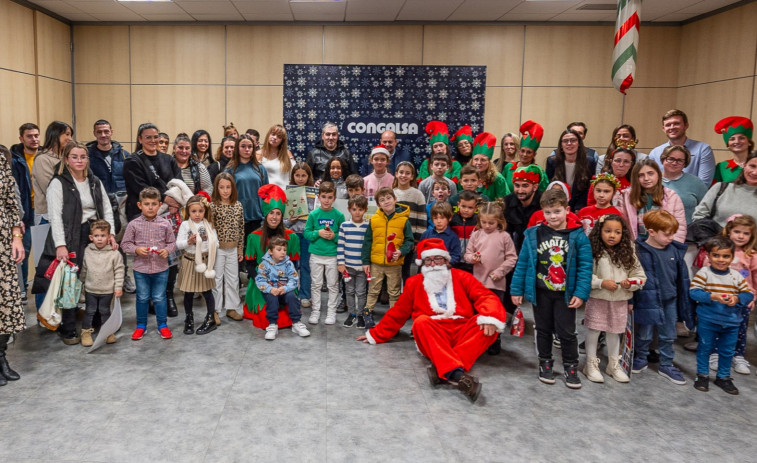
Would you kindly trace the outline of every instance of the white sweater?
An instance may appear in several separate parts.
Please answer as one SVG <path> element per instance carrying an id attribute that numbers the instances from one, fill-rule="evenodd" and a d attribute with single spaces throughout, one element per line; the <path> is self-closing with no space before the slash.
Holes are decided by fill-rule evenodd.
<path id="1" fill-rule="evenodd" d="M 53 241 L 56 247 L 62 246 L 66 245 L 63 221 L 71 219 L 67 217 L 62 217 L 63 203 L 63 197 L 62 184 L 58 178 L 54 178 L 50 183 L 47 189 L 46 198 L 49 220 L 51 227 Z M 85 223 L 89 220 L 96 217 L 97 212 L 95 206 L 94 201 L 90 193 L 88 179 L 85 178 L 83 182 L 75 181 L 76 186 L 79 193 L 82 205 L 82 213 L 81 224 Z M 110 202 L 108 198 L 107 192 L 100 181 L 102 201 L 103 217 L 111 226 L 111 231 L 115 231 L 113 214 Z"/>

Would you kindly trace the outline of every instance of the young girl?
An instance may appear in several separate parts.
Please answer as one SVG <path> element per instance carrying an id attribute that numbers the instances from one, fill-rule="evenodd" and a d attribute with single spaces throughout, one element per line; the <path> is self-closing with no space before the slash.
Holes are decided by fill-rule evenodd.
<path id="1" fill-rule="evenodd" d="M 632 297 L 631 292 L 640 289 L 646 280 L 646 276 L 636 255 L 631 235 L 622 217 L 616 213 L 599 217 L 589 237 L 594 258 L 591 294 L 586 303 L 584 324 L 587 328 L 586 341 L 586 363 L 582 373 L 592 382 L 605 382 L 599 368 L 600 359 L 596 357 L 599 336 L 603 330 L 607 333 L 606 337 L 609 363 L 605 372 L 618 382 L 628 382 L 629 378 L 619 363 L 620 357 L 620 335 L 625 332 L 628 314 L 631 309 L 627 301 Z"/>
<path id="2" fill-rule="evenodd" d="M 428 228 L 426 217 L 426 205 L 425 196 L 415 187 L 416 171 L 414 166 L 411 162 L 403 161 L 398 164 L 396 168 L 396 174 L 392 185 L 397 200 L 397 204 L 407 205 L 410 209 L 409 219 L 412 229 L 415 243 L 419 243 L 421 234 Z M 412 263 L 412 259 L 405 259 L 402 268 L 402 277 L 404 282 L 410 275 L 410 267 Z"/>
<path id="3" fill-rule="evenodd" d="M 176 242 L 177 248 L 186 250 L 181 258 L 178 280 L 178 288 L 184 292 L 184 307 L 186 316 L 184 330 L 184 334 L 195 334 L 192 306 L 195 292 L 201 292 L 206 301 L 207 309 L 207 314 L 203 323 L 196 333 L 200 335 L 208 333 L 216 329 L 217 325 L 214 317 L 215 311 L 215 305 L 212 290 L 215 286 L 216 273 L 214 269 L 218 241 L 216 233 L 211 224 L 210 197 L 203 191 L 188 200 L 185 209 L 185 219 L 180 226 Z"/>
<path id="4" fill-rule="evenodd" d="M 602 173 L 595 176 L 592 180 L 590 190 L 593 192 L 594 204 L 581 209 L 579 213 L 579 218 L 588 237 L 597 220 L 603 215 L 612 214 L 620 215 L 620 211 L 611 204 L 616 191 L 620 189 L 621 185 L 614 175 L 606 173 Z"/>
<path id="5" fill-rule="evenodd" d="M 211 206 L 211 210 L 218 239 L 218 247 L 215 264 L 215 287 L 213 291 L 214 299 L 218 301 L 214 316 L 215 324 L 220 324 L 220 314 L 226 306 L 226 316 L 236 321 L 243 320 L 242 309 L 239 293 L 239 279 L 238 264 L 243 258 L 244 234 L 244 212 L 241 204 L 237 199 L 236 185 L 232 176 L 228 173 L 222 172 L 215 179 Z"/>
<path id="6" fill-rule="evenodd" d="M 323 181 L 330 181 L 334 183 L 337 191 L 336 196 L 337 199 L 347 199 L 349 198 L 345 182 L 346 177 L 350 174 L 349 168 L 346 162 L 342 158 L 336 157 L 332 157 L 327 163 L 322 182 Z"/>
<path id="7" fill-rule="evenodd" d="M 299 295 L 301 299 L 301 307 L 306 308 L 311 307 L 310 296 L 311 298 L 311 289 L 309 242 L 308 240 L 304 239 L 304 230 L 306 222 L 306 218 L 291 218 L 284 217 L 284 223 L 285 227 L 295 232 L 300 240 L 300 259 L 296 262 L 299 264 L 300 280 L 300 288 Z M 292 169 L 290 179 L 290 184 L 297 186 L 313 186 L 313 177 L 312 172 L 308 164 L 304 162 L 297 162 Z"/>

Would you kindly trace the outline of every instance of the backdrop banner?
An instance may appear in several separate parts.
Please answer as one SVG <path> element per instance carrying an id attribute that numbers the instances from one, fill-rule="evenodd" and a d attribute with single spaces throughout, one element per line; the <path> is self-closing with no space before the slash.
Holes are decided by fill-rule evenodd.
<path id="1" fill-rule="evenodd" d="M 378 144 L 382 131 L 393 130 L 397 135 L 400 150 L 407 150 L 418 167 L 430 152 L 425 126 L 428 121 L 439 120 L 447 123 L 451 135 L 464 125 L 470 125 L 475 135 L 483 130 L 486 75 L 486 66 L 362 66 L 285 64 L 284 69 L 284 124 L 288 133 L 290 148 L 298 160 L 305 160 L 308 152 L 321 139 L 321 127 L 326 122 L 334 122 L 339 126 L 340 138 L 349 148 L 362 176 L 369 173 L 368 157 L 372 147 Z"/>

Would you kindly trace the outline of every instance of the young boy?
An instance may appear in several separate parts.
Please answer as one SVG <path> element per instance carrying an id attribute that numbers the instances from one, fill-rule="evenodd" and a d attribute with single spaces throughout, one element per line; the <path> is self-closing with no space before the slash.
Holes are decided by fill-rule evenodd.
<path id="1" fill-rule="evenodd" d="M 461 256 L 465 254 L 466 248 L 469 240 L 477 224 L 476 214 L 479 203 L 479 196 L 474 192 L 468 190 L 464 190 L 459 194 L 458 210 L 453 216 L 450 222 L 450 227 L 459 239 Z M 472 274 L 473 272 L 473 265 L 464 261 L 464 258 L 452 266 Z"/>
<path id="2" fill-rule="evenodd" d="M 86 291 L 86 310 L 84 319 L 82 320 L 81 343 L 85 348 L 93 345 L 92 335 L 93 331 L 92 322 L 95 313 L 99 311 L 102 323 L 105 323 L 110 316 L 110 307 L 113 297 L 121 297 L 124 278 L 124 266 L 123 259 L 120 253 L 112 248 L 109 242 L 111 231 L 110 224 L 104 220 L 97 220 L 91 224 L 89 237 L 92 242 L 87 247 L 84 254 L 80 280 L 85 283 Z M 106 343 L 111 344 L 116 342 L 115 334 L 111 334 L 106 338 Z"/>
<path id="3" fill-rule="evenodd" d="M 459 185 L 461 189 L 459 193 L 457 192 L 451 195 L 448 201 L 454 207 L 458 205 L 460 194 L 464 191 L 469 191 L 477 194 L 483 203 L 491 200 L 485 195 L 477 192 L 480 181 L 480 175 L 477 169 L 472 166 L 468 165 L 463 167 L 460 173 L 461 180 Z"/>
<path id="4" fill-rule="evenodd" d="M 451 191 L 448 183 L 443 180 L 438 180 L 433 183 L 433 191 L 431 200 L 427 202 L 426 208 L 428 224 L 429 227 L 433 227 L 433 224 L 431 214 L 431 209 L 435 203 L 440 203 L 449 202 Z"/>
<path id="5" fill-rule="evenodd" d="M 697 375 L 694 385 L 696 389 L 707 392 L 709 388 L 709 358 L 716 348 L 719 355 L 717 373 L 714 384 L 730 394 L 737 395 L 739 390 L 734 386 L 730 375 L 732 360 L 738 338 L 738 331 L 743 318 L 742 309 L 752 301 L 753 295 L 744 277 L 736 270 L 729 268 L 735 254 L 735 244 L 727 237 L 718 235 L 708 240 L 704 245 L 710 264 L 700 269 L 692 280 L 690 288 L 690 297 L 697 302 L 697 331 L 699 338 L 697 350 Z"/>
<path id="6" fill-rule="evenodd" d="M 348 209 L 352 220 L 348 220 L 340 225 L 337 249 L 338 272 L 345 277 L 345 287 L 346 303 L 349 313 L 348 317 L 344 323 L 344 327 L 351 327 L 356 324 L 357 328 L 365 328 L 363 313 L 366 305 L 367 289 L 367 278 L 362 266 L 362 249 L 366 231 L 370 225 L 363 219 L 368 205 L 367 197 L 361 195 L 357 195 L 348 200 Z"/>
<path id="7" fill-rule="evenodd" d="M 405 257 L 412 249 L 414 242 L 411 225 L 408 219 L 409 215 L 409 206 L 396 204 L 396 197 L 392 188 L 380 188 L 375 196 L 380 209 L 371 217 L 369 226 L 366 230 L 362 248 L 362 258 L 363 271 L 370 277 L 370 282 L 364 314 L 365 328 L 370 329 L 376 326 L 372 314 L 382 286 L 382 282 L 386 279 L 387 289 L 389 296 L 389 307 L 393 306 L 399 297 L 402 280 L 402 266 Z"/>
<path id="8" fill-rule="evenodd" d="M 431 200 L 434 186 L 436 181 L 443 181 L 449 185 L 450 191 L 457 190 L 456 184 L 450 179 L 445 176 L 450 164 L 450 159 L 448 155 L 443 153 L 437 153 L 432 155 L 431 160 L 431 165 L 432 175 L 421 182 L 418 188 L 425 196 L 427 203 Z"/>
<path id="9" fill-rule="evenodd" d="M 461 247 L 460 240 L 455 232 L 449 226 L 451 220 L 453 215 L 451 206 L 446 202 L 438 202 L 433 205 L 430 212 L 432 218 L 433 226 L 431 227 L 421 235 L 421 241 L 428 238 L 438 238 L 443 240 L 450 255 L 450 259 L 449 263 L 454 266 L 461 260 Z"/>
<path id="10" fill-rule="evenodd" d="M 350 174 L 345 180 L 345 185 L 347 189 L 348 193 L 348 197 L 351 198 L 357 195 L 364 195 L 364 178 L 357 174 Z"/>
<path id="11" fill-rule="evenodd" d="M 576 327 L 575 309 L 579 308 L 590 295 L 593 266 L 592 249 L 588 239 L 580 226 L 567 229 L 568 199 L 562 190 L 548 190 L 541 196 L 540 203 L 547 223 L 527 229 L 512 281 L 511 292 L 513 305 L 518 306 L 523 303 L 524 297 L 534 305 L 534 315 L 537 334 L 537 346 L 539 361 L 539 381 L 548 384 L 554 384 L 552 349 L 554 331 L 561 341 L 566 387 L 577 389 L 582 386 L 577 373 L 579 356 L 575 331 Z"/>
<path id="12" fill-rule="evenodd" d="M 266 317 L 269 323 L 265 336 L 265 340 L 274 340 L 278 333 L 278 316 L 279 308 L 283 305 L 288 306 L 289 315 L 292 321 L 292 332 L 302 337 L 310 336 L 310 333 L 301 321 L 300 303 L 296 291 L 298 284 L 298 275 L 292 262 L 287 255 L 287 248 L 288 242 L 283 237 L 277 236 L 270 239 L 267 251 L 259 265 L 255 281 L 257 286 L 260 290 L 266 303 Z"/>
<path id="13" fill-rule="evenodd" d="M 176 250 L 175 237 L 171 223 L 165 218 L 156 216 L 162 203 L 160 191 L 153 187 L 147 187 L 140 192 L 138 206 L 142 213 L 128 224 L 120 246 L 126 254 L 135 256 L 133 269 L 137 292 L 136 308 L 137 312 L 137 326 L 132 336 L 132 340 L 141 340 L 146 330 L 149 300 L 152 300 L 155 309 L 158 328 L 162 339 L 169 339 L 173 336 L 167 325 L 166 291 L 168 276 L 168 256 Z"/>
<path id="14" fill-rule="evenodd" d="M 634 293 L 634 321 L 636 325 L 634 346 L 635 356 L 631 372 L 638 374 L 647 368 L 649 349 L 655 327 L 657 327 L 660 358 L 659 374 L 677 385 L 685 385 L 686 381 L 680 370 L 673 365 L 674 352 L 673 343 L 677 337 L 676 328 L 676 321 L 680 318 L 688 328 L 693 328 L 691 309 L 688 294 L 690 284 L 689 273 L 684 258 L 687 246 L 673 240 L 678 227 L 678 222 L 672 214 L 663 210 L 653 210 L 643 215 L 643 222 L 649 234 L 645 241 L 641 236 L 636 241 L 637 253 L 641 264 L 648 278 L 642 289 Z"/>
<path id="15" fill-rule="evenodd" d="M 312 283 L 312 310 L 308 322 L 312 324 L 318 324 L 321 310 L 321 289 L 325 275 L 328 292 L 327 314 L 325 324 L 330 325 L 336 323 L 336 312 L 339 300 L 339 280 L 337 268 L 337 253 L 338 231 L 340 226 L 345 220 L 342 213 L 332 207 L 336 194 L 335 183 L 326 181 L 320 184 L 318 198 L 321 206 L 310 213 L 307 220 L 304 233 L 305 238 L 310 242 L 310 264 Z"/>
<path id="16" fill-rule="evenodd" d="M 383 187 L 392 187 L 394 176 L 387 172 L 387 166 L 389 162 L 390 155 L 388 149 L 383 145 L 378 145 L 372 149 L 369 160 L 373 167 L 373 172 L 364 178 L 365 191 L 365 195 L 371 197 L 375 195 L 376 191 Z"/>

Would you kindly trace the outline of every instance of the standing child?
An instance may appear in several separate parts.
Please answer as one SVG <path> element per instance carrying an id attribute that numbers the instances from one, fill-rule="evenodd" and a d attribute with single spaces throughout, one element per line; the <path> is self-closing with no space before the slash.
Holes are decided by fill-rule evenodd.
<path id="1" fill-rule="evenodd" d="M 608 350 L 608 365 L 605 372 L 618 382 L 629 382 L 628 376 L 620 365 L 620 339 L 626 328 L 628 315 L 632 308 L 628 302 L 633 296 L 632 292 L 641 288 L 646 280 L 646 276 L 636 255 L 634 245 L 624 220 L 617 214 L 610 214 L 599 217 L 589 237 L 594 258 L 591 294 L 586 304 L 584 324 L 587 328 L 586 341 L 586 363 L 582 373 L 592 382 L 605 382 L 598 366 L 600 362 L 597 353 L 601 331 L 607 332 L 606 339 Z"/>
<path id="2" fill-rule="evenodd" d="M 345 178 L 349 173 L 349 167 L 347 163 L 344 159 L 337 157 L 332 157 L 327 163 L 322 181 L 329 181 L 335 184 L 336 192 L 336 199 L 347 199 L 348 195 Z"/>
<path id="3" fill-rule="evenodd" d="M 124 277 L 124 264 L 122 256 L 118 251 L 113 249 L 109 243 L 111 232 L 110 224 L 104 220 L 97 220 L 90 225 L 90 243 L 85 250 L 80 278 L 86 287 L 86 309 L 85 316 L 82 321 L 81 344 L 86 347 L 93 346 L 92 334 L 94 330 L 92 326 L 92 321 L 96 312 L 100 313 L 103 325 L 110 316 L 110 307 L 113 297 L 121 297 Z M 106 338 L 106 343 L 111 344 L 116 342 L 115 334 L 111 334 Z"/>
<path id="4" fill-rule="evenodd" d="M 345 182 L 347 189 L 348 194 L 348 198 L 352 198 L 356 195 L 364 195 L 365 190 L 364 185 L 364 179 L 360 175 L 356 174 L 352 174 L 347 177 Z"/>
<path id="5" fill-rule="evenodd" d="M 480 201 L 478 194 L 470 191 L 465 190 L 460 193 L 456 214 L 455 212 L 450 222 L 450 227 L 454 233 L 458 236 L 460 242 L 461 254 L 465 255 L 467 246 L 472 235 L 477 227 L 476 213 L 477 213 Z M 462 259 L 452 266 L 470 273 L 473 273 L 473 264 L 466 259 Z"/>
<path id="6" fill-rule="evenodd" d="M 209 333 L 217 328 L 215 317 L 215 302 L 212 290 L 216 287 L 215 281 L 216 275 L 214 268 L 218 242 L 216 233 L 211 224 L 212 220 L 209 198 L 206 192 L 201 192 L 188 200 L 185 209 L 185 219 L 180 226 L 176 241 L 177 247 L 182 250 L 186 249 L 182 257 L 177 280 L 178 287 L 184 294 L 184 304 L 185 315 L 184 334 L 195 334 L 193 315 L 193 302 L 195 293 L 201 292 L 207 304 L 207 314 L 203 323 L 197 330 L 196 334 L 201 335 Z"/>
<path id="7" fill-rule="evenodd" d="M 364 178 L 365 192 L 365 196 L 373 197 L 378 190 L 385 187 L 391 188 L 395 177 L 387 171 L 387 166 L 389 162 L 390 153 L 385 145 L 378 145 L 372 149 L 369 160 L 373 167 L 373 172 Z"/>
<path id="8" fill-rule="evenodd" d="M 299 295 L 302 308 L 311 308 L 311 286 L 309 240 L 304 239 L 304 233 L 306 221 L 298 217 L 291 218 L 285 217 L 284 220 L 285 227 L 296 233 L 299 239 L 300 245 L 300 259 L 296 262 L 299 264 L 300 282 Z M 298 186 L 313 186 L 313 177 L 312 172 L 309 166 L 306 162 L 298 162 L 293 166 L 290 177 L 290 184 Z"/>
<path id="9" fill-rule="evenodd" d="M 430 213 L 433 225 L 421 235 L 421 240 L 429 238 L 438 238 L 443 240 L 450 255 L 450 259 L 449 263 L 453 266 L 459 262 L 462 256 L 460 241 L 457 235 L 451 229 L 449 225 L 453 215 L 451 206 L 446 202 L 440 202 L 434 204 L 431 208 Z"/>
<path id="10" fill-rule="evenodd" d="M 238 264 L 243 261 L 244 237 L 244 212 L 241 203 L 237 200 L 238 194 L 233 176 L 226 172 L 221 172 L 215 178 L 212 197 L 211 210 L 218 239 L 218 247 L 215 263 L 215 287 L 213 291 L 213 295 L 216 301 L 216 318 L 226 307 L 226 316 L 237 321 L 243 320 L 242 307 L 239 295 L 239 279 Z M 220 324 L 220 317 L 215 321 Z"/>
<path id="11" fill-rule="evenodd" d="M 449 185 L 445 180 L 441 180 L 433 182 L 432 199 L 428 201 L 426 207 L 428 228 L 433 226 L 431 212 L 431 208 L 438 203 L 449 203 L 451 192 Z"/>
<path id="12" fill-rule="evenodd" d="M 168 256 L 176 250 L 176 240 L 171 223 L 164 218 L 156 216 L 162 203 L 160 191 L 153 187 L 147 187 L 140 192 L 137 205 L 141 212 L 139 216 L 128 223 L 121 245 L 126 254 L 135 256 L 133 269 L 137 292 L 136 302 L 137 326 L 132 336 L 132 340 L 141 340 L 146 330 L 148 315 L 148 304 L 151 299 L 154 305 L 159 333 L 163 339 L 169 339 L 173 336 L 167 324 L 166 289 L 168 277 Z"/>
<path id="13" fill-rule="evenodd" d="M 459 195 L 464 191 L 469 191 L 477 194 L 480 198 L 482 202 L 488 202 L 490 201 L 489 197 L 484 194 L 478 192 L 480 181 L 480 173 L 476 168 L 470 165 L 467 165 L 461 169 L 460 175 L 459 192 L 454 192 L 448 200 L 453 207 L 458 205 L 459 199 Z"/>
<path id="14" fill-rule="evenodd" d="M 426 200 L 424 195 L 415 187 L 416 171 L 414 165 L 406 160 L 397 164 L 395 179 L 393 183 L 394 192 L 397 199 L 397 204 L 404 205 L 409 207 L 409 220 L 413 233 L 414 243 L 419 242 L 421 234 L 428 228 L 426 209 Z M 410 269 L 413 259 L 405 259 L 402 268 L 402 277 L 404 283 L 410 276 Z M 414 247 L 410 252 L 414 252 Z"/>
<path id="15" fill-rule="evenodd" d="M 287 254 L 288 241 L 282 237 L 276 236 L 269 240 L 268 250 L 259 264 L 255 282 L 261 292 L 266 303 L 266 317 L 269 323 L 265 336 L 265 340 L 274 340 L 278 333 L 278 324 L 279 308 L 285 304 L 288 308 L 289 316 L 292 321 L 292 332 L 302 337 L 307 337 L 311 333 L 301 321 L 300 303 L 296 292 L 298 285 L 298 275 L 292 262 Z"/>
<path id="16" fill-rule="evenodd" d="M 701 391 L 709 391 L 709 358 L 717 346 L 718 354 L 718 362 L 717 375 L 714 384 L 729 394 L 738 395 L 738 390 L 733 384 L 730 374 L 732 360 L 737 342 L 739 329 L 743 319 L 742 310 L 752 302 L 754 297 L 744 277 L 737 271 L 729 267 L 734 259 L 735 243 L 728 238 L 723 236 L 715 236 L 704 244 L 711 265 L 701 268 L 692 279 L 690 293 L 691 298 L 697 302 L 697 330 L 699 338 L 697 350 L 697 377 L 693 387 Z"/>
<path id="17" fill-rule="evenodd" d="M 621 215 L 617 208 L 612 205 L 612 201 L 616 191 L 621 187 L 620 183 L 614 175 L 607 173 L 600 173 L 591 180 L 591 186 L 596 204 L 582 208 L 579 212 L 579 218 L 588 237 L 596 222 L 602 216 L 609 214 Z"/>
<path id="18" fill-rule="evenodd" d="M 307 220 L 304 234 L 306 239 L 310 241 L 310 264 L 312 280 L 311 287 L 316 289 L 311 293 L 312 301 L 312 310 L 308 323 L 317 324 L 320 318 L 321 304 L 321 288 L 325 277 L 328 290 L 327 314 L 325 324 L 330 325 L 336 323 L 336 312 L 339 300 L 339 278 L 337 268 L 337 255 L 338 230 L 344 219 L 343 214 L 332 207 L 335 199 L 336 190 L 333 182 L 322 182 L 319 187 L 319 192 L 318 196 L 321 206 L 310 213 Z"/>
<path id="19" fill-rule="evenodd" d="M 434 186 L 437 181 L 442 181 L 448 185 L 450 191 L 457 191 L 457 186 L 455 182 L 445 176 L 450 164 L 450 159 L 448 155 L 443 153 L 434 153 L 431 158 L 431 165 L 432 175 L 426 178 L 420 183 L 418 188 L 424 195 L 428 203 L 431 199 Z"/>
<path id="20" fill-rule="evenodd" d="M 356 195 L 348 200 L 348 209 L 352 219 L 343 222 L 339 228 L 339 234 L 337 250 L 337 260 L 339 273 L 344 276 L 345 286 L 346 303 L 349 314 L 344 323 L 344 327 L 351 327 L 357 323 L 357 328 L 365 328 L 363 313 L 366 305 L 367 289 L 367 282 L 366 275 L 363 269 L 361 256 L 365 233 L 369 225 L 364 219 L 368 204 L 367 197 L 360 195 Z"/>

